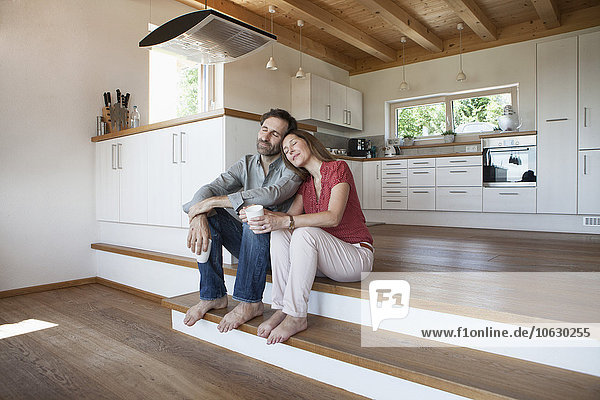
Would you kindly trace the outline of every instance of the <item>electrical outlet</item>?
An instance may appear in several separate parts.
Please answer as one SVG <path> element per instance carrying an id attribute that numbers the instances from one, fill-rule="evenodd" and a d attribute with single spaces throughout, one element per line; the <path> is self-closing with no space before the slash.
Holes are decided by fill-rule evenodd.
<path id="1" fill-rule="evenodd" d="M 466 148 L 466 152 L 477 152 L 478 150 L 478 145 L 467 145 Z"/>

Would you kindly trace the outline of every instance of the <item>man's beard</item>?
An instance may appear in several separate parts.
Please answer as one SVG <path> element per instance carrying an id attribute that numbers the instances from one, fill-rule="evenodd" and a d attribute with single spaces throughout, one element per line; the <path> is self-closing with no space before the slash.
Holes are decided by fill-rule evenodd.
<path id="1" fill-rule="evenodd" d="M 272 146 L 270 142 L 263 141 L 259 140 L 257 140 L 257 150 L 259 154 L 267 156 L 271 156 L 276 155 L 280 153 L 280 145 L 278 145 Z M 259 146 L 262 144 L 264 146 Z"/>

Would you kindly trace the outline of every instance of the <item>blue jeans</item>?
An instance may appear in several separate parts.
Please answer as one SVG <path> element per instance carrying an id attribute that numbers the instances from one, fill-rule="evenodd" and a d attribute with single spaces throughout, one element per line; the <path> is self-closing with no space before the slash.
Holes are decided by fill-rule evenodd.
<path id="1" fill-rule="evenodd" d="M 217 207 L 215 215 L 208 217 L 212 241 L 210 257 L 206 263 L 198 263 L 200 275 L 200 300 L 213 300 L 227 295 L 224 279 L 222 263 L 222 245 L 238 260 L 238 265 L 233 296 L 234 300 L 252 303 L 261 301 L 265 286 L 267 270 L 271 268 L 270 259 L 270 234 L 256 234 L 252 232 L 247 224 L 243 224 L 224 209 Z"/>

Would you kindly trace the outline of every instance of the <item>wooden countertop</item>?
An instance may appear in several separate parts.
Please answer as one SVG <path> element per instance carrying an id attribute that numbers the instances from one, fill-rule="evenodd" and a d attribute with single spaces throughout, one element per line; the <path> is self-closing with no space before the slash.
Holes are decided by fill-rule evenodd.
<path id="1" fill-rule="evenodd" d="M 93 136 L 91 139 L 92 142 L 99 142 L 116 138 L 128 136 L 151 131 L 159 129 L 177 126 L 194 122 L 227 116 L 242 118 L 252 120 L 260 121 L 261 115 L 227 108 L 223 108 L 216 110 L 188 116 L 169 120 L 134 128 L 127 129 L 112 133 L 99 136 Z M 317 127 L 313 125 L 298 123 L 298 128 L 313 132 L 317 132 Z"/>
<path id="2" fill-rule="evenodd" d="M 362 161 L 360 162 L 369 161 L 396 160 L 401 159 L 407 159 L 430 158 L 446 157 L 467 156 L 480 156 L 483 154 L 480 152 L 463 152 L 461 153 L 435 154 L 425 155 L 401 155 L 386 157 L 369 158 L 355 157 L 343 156 L 339 155 L 335 156 L 337 159 L 341 159 L 353 161 Z"/>

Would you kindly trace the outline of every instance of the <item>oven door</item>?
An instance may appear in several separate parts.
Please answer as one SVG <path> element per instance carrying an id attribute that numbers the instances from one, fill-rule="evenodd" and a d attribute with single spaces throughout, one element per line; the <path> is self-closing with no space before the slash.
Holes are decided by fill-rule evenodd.
<path id="1" fill-rule="evenodd" d="M 484 148 L 483 159 L 483 186 L 491 187 L 498 186 L 502 187 L 509 186 L 521 187 L 522 186 L 536 186 L 536 145 L 530 146 L 498 147 Z"/>

